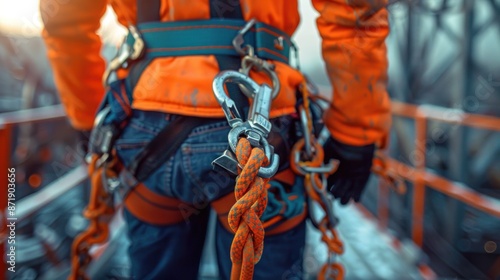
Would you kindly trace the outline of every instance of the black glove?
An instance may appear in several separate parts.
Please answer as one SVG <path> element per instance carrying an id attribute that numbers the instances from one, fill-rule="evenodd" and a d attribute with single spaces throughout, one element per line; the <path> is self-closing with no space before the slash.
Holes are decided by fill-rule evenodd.
<path id="1" fill-rule="evenodd" d="M 374 144 L 363 146 L 353 146 L 344 144 L 330 137 L 326 142 L 324 146 L 325 158 L 325 164 L 332 158 L 341 161 L 338 170 L 328 178 L 328 185 L 332 186 L 330 190 L 334 197 L 340 199 L 341 204 L 347 204 L 351 198 L 356 202 L 358 202 L 365 187 L 370 175 L 375 148 Z"/>

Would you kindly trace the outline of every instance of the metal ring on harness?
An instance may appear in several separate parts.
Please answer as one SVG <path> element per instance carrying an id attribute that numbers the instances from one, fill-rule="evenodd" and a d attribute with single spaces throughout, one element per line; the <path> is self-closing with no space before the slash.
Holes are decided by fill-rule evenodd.
<path id="1" fill-rule="evenodd" d="M 232 42 L 233 45 L 235 49 L 239 54 L 243 56 L 248 54 L 244 48 L 242 48 L 242 47 L 244 43 L 244 39 L 243 37 L 255 24 L 257 22 L 255 18 L 250 19 L 245 25 L 238 33 L 234 38 Z M 248 49 L 248 52 L 253 52 L 253 47 L 252 49 Z M 246 45 L 249 46 L 251 45 Z"/>
<path id="2" fill-rule="evenodd" d="M 258 172 L 258 176 L 264 178 L 270 178 L 275 175 L 279 167 L 279 160 L 280 162 L 279 155 L 274 153 L 274 149 L 268 142 L 266 138 L 260 137 L 259 143 L 263 149 L 265 154 L 269 161 L 269 165 L 260 167 Z M 236 151 L 236 147 L 240 136 L 244 135 L 248 136 L 248 132 L 251 128 L 244 124 L 231 129 L 229 133 L 228 138 L 228 142 L 231 149 L 234 153 Z"/>
<path id="3" fill-rule="evenodd" d="M 295 144 L 292 149 L 291 157 L 292 155 L 291 161 L 291 168 L 296 174 L 305 175 L 311 172 L 304 169 L 308 168 L 302 163 L 302 152 L 306 144 L 306 140 L 304 138 L 300 138 Z M 323 150 L 321 146 L 318 142 L 311 143 L 315 148 L 316 154 L 312 157 L 308 163 L 312 166 L 321 166 L 323 162 L 324 155 Z"/>
<path id="4" fill-rule="evenodd" d="M 272 83 L 272 99 L 276 98 L 280 90 L 280 83 L 277 75 L 275 71 L 275 65 L 268 62 L 255 56 L 247 55 L 242 60 L 242 67 L 239 72 L 249 77 L 249 71 L 253 68 L 260 72 L 261 71 L 265 73 L 271 79 Z M 241 84 L 240 87 L 241 91 L 248 97 L 253 98 L 253 93 L 243 86 Z M 252 50 L 251 52 L 253 53 L 253 48 L 250 46 L 247 47 Z"/>
<path id="5" fill-rule="evenodd" d="M 108 85 L 109 79 L 112 73 L 121 68 L 126 68 L 130 65 L 128 62 L 136 60 L 142 56 L 145 50 L 145 44 L 139 32 L 135 26 L 129 24 L 129 34 L 132 34 L 133 42 L 131 46 L 128 41 L 127 43 L 127 38 L 125 38 L 120 47 L 115 57 L 109 62 L 107 67 L 103 75 L 102 82 L 105 87 Z"/>
<path id="6" fill-rule="evenodd" d="M 107 135 L 100 139 L 96 139 L 99 137 L 96 135 L 98 128 L 102 126 L 105 119 L 111 111 L 111 106 L 107 106 L 100 110 L 97 114 L 93 126 L 90 138 L 89 153 L 85 157 L 86 164 L 90 164 L 91 158 L 92 153 L 96 153 L 100 154 L 100 158 L 96 162 L 98 168 L 102 166 L 109 158 L 110 149 L 111 143 L 111 137 Z M 93 143 L 98 142 L 95 140 L 100 140 L 99 143 L 102 144 L 98 147 L 100 151 L 94 151 Z"/>

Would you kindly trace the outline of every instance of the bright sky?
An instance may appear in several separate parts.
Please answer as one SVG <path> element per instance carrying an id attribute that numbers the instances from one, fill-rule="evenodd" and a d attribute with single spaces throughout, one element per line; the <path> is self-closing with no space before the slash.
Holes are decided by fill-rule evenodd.
<path id="1" fill-rule="evenodd" d="M 36 36 L 42 28 L 42 24 L 40 19 L 38 6 L 39 0 L 0 0 L 0 31 L 10 33 L 18 34 L 26 36 Z"/>
<path id="2" fill-rule="evenodd" d="M 0 0 L 0 31 L 9 34 L 20 35 L 28 37 L 39 36 L 43 25 L 40 17 L 39 6 L 39 0 Z M 105 41 L 115 44 L 119 43 L 125 31 L 119 27 L 114 14 L 110 8 L 102 20 L 103 29 L 100 32 L 106 35 Z"/>

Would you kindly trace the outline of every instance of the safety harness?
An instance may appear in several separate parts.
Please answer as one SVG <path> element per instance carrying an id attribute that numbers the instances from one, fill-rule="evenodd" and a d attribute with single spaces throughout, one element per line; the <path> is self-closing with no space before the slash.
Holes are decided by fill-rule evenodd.
<path id="1" fill-rule="evenodd" d="M 138 1 L 139 22 L 138 26 L 129 26 L 129 33 L 115 58 L 111 60 L 103 77 L 107 92 L 99 110 L 91 136 L 90 155 L 87 160 L 92 187 L 90 202 L 83 215 L 91 221 L 91 227 L 75 239 L 72 249 L 73 268 L 70 279 L 86 279 L 85 269 L 90 261 L 89 249 L 93 244 L 105 242 L 109 233 L 108 222 L 115 209 L 113 196 L 118 193 L 128 211 L 141 220 L 156 225 L 174 224 L 188 219 L 191 213 L 187 209 L 177 207 L 185 204 L 176 199 L 157 194 L 149 190 L 142 182 L 146 178 L 173 154 L 194 127 L 215 121 L 214 119 L 178 116 L 165 128 L 126 166 L 122 165 L 114 153 L 113 146 L 131 116 L 132 93 L 139 76 L 152 59 L 160 57 L 200 55 L 215 55 L 221 69 L 236 69 L 240 67 L 241 56 L 246 55 L 251 47 L 252 53 L 244 61 L 243 71 L 249 72 L 254 67 L 266 68 L 271 66 L 265 60 L 275 60 L 287 63 L 292 44 L 290 38 L 283 32 L 271 26 L 254 21 L 246 22 L 241 19 L 215 19 L 199 21 L 169 22 L 159 22 L 158 13 L 148 13 L 156 7 L 155 1 Z M 280 221 L 267 223 L 275 225 L 267 234 L 283 232 L 299 223 L 305 218 L 303 209 L 274 203 L 275 210 L 279 213 Z M 228 221 L 227 216 L 230 208 L 236 201 L 232 194 L 211 203 L 228 230 L 240 227 Z M 242 112 L 248 112 L 248 99 L 240 92 L 246 89 L 233 84 L 226 87 Z M 124 80 L 110 82 L 111 75 L 121 68 L 130 68 L 129 76 Z M 259 218 L 266 206 L 267 188 L 261 190 Z M 275 96 L 279 88 L 275 73 L 268 70 L 273 76 Z M 279 184 L 275 184 L 276 190 L 283 192 L 283 187 Z M 278 162 L 273 161 L 274 175 Z M 288 222 L 288 216 L 299 216 L 293 219 Z M 261 227 L 261 241 L 264 235 Z M 261 188 L 267 185 L 262 181 Z M 271 154 L 268 150 L 264 155 Z M 239 7 L 234 11 L 240 11 Z"/>
<path id="2" fill-rule="evenodd" d="M 211 11 L 212 20 L 159 22 L 159 0 L 138 1 L 138 26 L 129 26 L 129 32 L 116 57 L 110 62 L 103 78 L 107 93 L 97 116 L 91 137 L 89 155 L 87 159 L 91 181 L 91 198 L 83 214 L 91 222 L 89 228 L 75 239 L 72 248 L 72 271 L 69 279 L 88 279 L 84 271 L 91 260 L 89 253 L 91 245 L 106 242 L 109 234 L 108 221 L 115 211 L 113 195 L 118 194 L 127 210 L 142 221 L 156 225 L 174 224 L 188 219 L 191 212 L 179 206 L 187 203 L 151 191 L 142 182 L 175 152 L 194 127 L 215 121 L 214 119 L 178 116 L 166 127 L 126 166 L 120 163 L 113 149 L 114 143 L 131 116 L 132 93 L 139 76 L 153 59 L 163 57 L 202 55 L 215 55 L 222 72 L 213 80 L 214 93 L 223 110 L 231 128 L 228 138 L 230 148 L 213 162 L 214 169 L 222 170 L 237 177 L 234 193 L 225 196 L 211 203 L 223 225 L 235 233 L 231 251 L 232 266 L 231 279 L 252 279 L 253 268 L 262 255 L 264 235 L 278 234 L 295 227 L 307 217 L 308 213 L 303 193 L 305 188 L 309 206 L 316 202 L 325 213 L 322 219 L 311 218 L 315 226 L 321 231 L 330 253 L 329 261 L 322 271 L 319 279 L 343 278 L 343 268 L 334 261 L 334 255 L 342 253 L 342 245 L 335 230 L 336 220 L 333 214 L 331 201 L 325 189 L 326 177 L 335 171 L 335 162 L 324 166 L 322 148 L 316 139 L 313 122 L 322 114 L 310 112 L 316 97 L 307 89 L 311 86 L 305 82 L 298 92 L 298 119 L 302 138 L 295 145 L 290 155 L 291 169 L 279 170 L 280 163 L 287 162 L 286 158 L 281 159 L 267 139 L 272 127 L 269 118 L 271 103 L 279 91 L 279 82 L 272 63 L 267 60 L 289 63 L 290 53 L 295 47 L 287 34 L 269 25 L 253 20 L 246 22 L 242 19 L 240 6 L 224 16 L 231 18 L 218 19 Z M 272 82 L 272 86 L 256 84 L 248 75 L 251 70 L 264 72 Z M 113 73 L 122 68 L 130 68 L 127 79 L 110 82 Z M 269 215 L 262 216 L 267 206 Z M 253 100 L 250 106 L 247 99 Z"/>

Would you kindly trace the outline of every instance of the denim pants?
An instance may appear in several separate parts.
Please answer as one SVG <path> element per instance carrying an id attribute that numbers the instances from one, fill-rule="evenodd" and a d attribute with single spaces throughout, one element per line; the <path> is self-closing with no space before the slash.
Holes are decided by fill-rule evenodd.
<path id="1" fill-rule="evenodd" d="M 124 214 L 127 224 L 130 243 L 129 253 L 132 267 L 131 272 L 133 279 L 197 279 L 200 260 L 207 230 L 210 202 L 233 191 L 234 179 L 223 176 L 212 170 L 211 162 L 228 148 L 227 138 L 230 128 L 224 118 L 212 123 L 199 126 L 194 129 L 173 156 L 164 163 L 147 179 L 143 182 L 150 190 L 159 194 L 176 198 L 195 207 L 196 211 L 186 222 L 165 226 L 156 226 L 141 221 L 125 210 Z M 263 255 L 259 263 L 255 266 L 254 279 L 302 279 L 302 258 L 305 242 L 305 221 L 285 233 L 265 237 Z M 177 116 L 172 114 L 135 110 L 129 122 L 116 142 L 117 154 L 126 166 L 142 148 L 157 135 L 160 130 Z M 229 255 L 233 234 L 229 232 L 217 220 L 216 231 L 216 248 L 220 279 L 230 279 L 231 263 Z M 284 122 L 279 129 L 285 132 L 289 130 L 290 122 Z"/>

